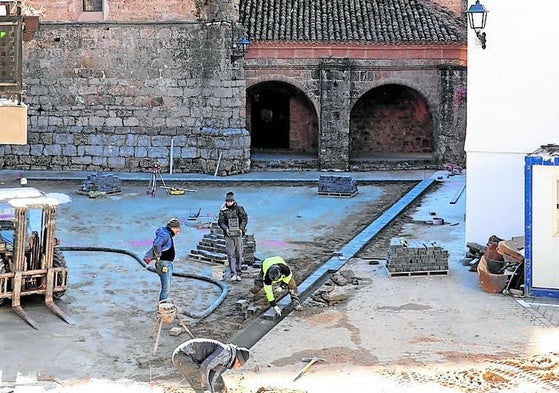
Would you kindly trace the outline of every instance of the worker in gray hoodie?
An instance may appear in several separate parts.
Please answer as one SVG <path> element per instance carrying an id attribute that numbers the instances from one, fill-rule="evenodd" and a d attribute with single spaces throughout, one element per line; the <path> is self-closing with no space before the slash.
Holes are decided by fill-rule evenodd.
<path id="1" fill-rule="evenodd" d="M 218 382 L 223 373 L 229 369 L 235 369 L 244 365 L 249 357 L 250 353 L 247 348 L 239 347 L 234 344 L 225 344 L 217 340 L 204 338 L 195 338 L 187 341 L 178 346 L 174 351 L 172 355 L 172 363 L 177 369 L 197 392 L 210 393 L 217 393 L 214 386 Z"/>

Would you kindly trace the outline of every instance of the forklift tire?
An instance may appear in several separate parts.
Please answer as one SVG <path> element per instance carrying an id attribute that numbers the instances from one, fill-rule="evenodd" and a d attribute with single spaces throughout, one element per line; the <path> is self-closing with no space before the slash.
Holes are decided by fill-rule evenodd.
<path id="1" fill-rule="evenodd" d="M 62 252 L 58 248 L 54 248 L 53 253 L 53 267 L 66 267 L 66 263 L 65 258 Z M 53 298 L 58 299 L 59 299 L 64 295 L 66 291 L 64 290 L 62 291 L 58 291 L 53 293 Z M 56 283 L 57 285 L 62 284 L 61 280 L 58 280 L 60 281 Z"/>

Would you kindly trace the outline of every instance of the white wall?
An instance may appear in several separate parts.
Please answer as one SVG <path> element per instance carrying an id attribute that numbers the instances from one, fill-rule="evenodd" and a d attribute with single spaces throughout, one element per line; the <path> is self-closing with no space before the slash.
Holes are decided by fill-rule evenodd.
<path id="1" fill-rule="evenodd" d="M 474 241 L 484 245 L 490 235 L 495 234 L 504 237 L 524 235 L 524 155 L 535 151 L 539 146 L 551 143 L 559 144 L 559 25 L 556 21 L 559 10 L 559 0 L 481 0 L 489 12 L 485 31 L 487 35 L 487 48 L 482 50 L 473 31 L 469 28 L 468 49 L 468 109 L 466 142 L 465 146 L 467 173 L 466 242 Z"/>
<path id="2" fill-rule="evenodd" d="M 559 265 L 557 262 L 557 255 L 559 255 L 559 237 L 557 234 L 557 209 L 558 197 L 557 182 L 559 182 L 559 166 L 549 166 L 535 165 L 533 168 L 533 189 L 537 190 L 532 197 L 532 235 L 533 239 L 532 244 L 532 286 L 542 288 L 559 289 Z"/>

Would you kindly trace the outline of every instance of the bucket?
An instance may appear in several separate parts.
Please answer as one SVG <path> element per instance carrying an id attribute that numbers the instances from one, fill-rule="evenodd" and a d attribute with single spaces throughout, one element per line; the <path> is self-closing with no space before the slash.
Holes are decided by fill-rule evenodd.
<path id="1" fill-rule="evenodd" d="M 212 275 L 213 279 L 217 280 L 222 281 L 225 279 L 225 270 L 226 270 L 225 266 L 221 265 L 216 265 L 218 266 L 213 266 L 211 267 Z"/>
<path id="2" fill-rule="evenodd" d="M 444 219 L 439 217 L 434 217 L 432 220 L 433 225 L 444 225 Z"/>
<path id="3" fill-rule="evenodd" d="M 176 309 L 175 305 L 167 300 L 163 300 L 159 302 L 158 310 L 157 315 L 158 313 L 158 319 L 162 321 L 164 323 L 172 323 L 176 316 Z"/>

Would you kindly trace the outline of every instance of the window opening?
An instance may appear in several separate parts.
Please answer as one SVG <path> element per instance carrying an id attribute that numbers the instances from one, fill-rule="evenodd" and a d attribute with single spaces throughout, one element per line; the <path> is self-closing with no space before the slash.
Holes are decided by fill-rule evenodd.
<path id="1" fill-rule="evenodd" d="M 83 0 L 83 11 L 86 12 L 102 12 L 103 10 L 103 0 Z"/>

